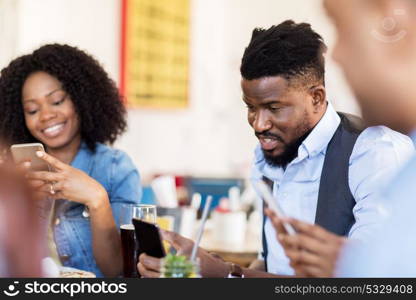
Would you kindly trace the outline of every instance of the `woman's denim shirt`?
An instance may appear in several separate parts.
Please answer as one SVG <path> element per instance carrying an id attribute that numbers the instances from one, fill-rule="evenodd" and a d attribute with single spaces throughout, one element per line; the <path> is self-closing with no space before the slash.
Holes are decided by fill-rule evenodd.
<path id="1" fill-rule="evenodd" d="M 81 146 L 71 165 L 83 171 L 96 180 L 105 188 L 108 194 L 116 224 L 119 226 L 119 216 L 122 204 L 129 203 L 139 203 L 141 198 L 142 192 L 140 184 L 140 177 L 138 171 L 127 154 L 119 150 L 113 149 L 102 144 L 96 144 L 95 152 L 92 152 L 84 142 Z M 103 276 L 97 265 L 93 255 L 91 228 L 89 215 L 82 204 L 66 200 L 57 200 L 56 205 L 54 235 L 57 248 L 62 264 L 66 266 L 88 271 L 95 273 L 98 278 Z"/>

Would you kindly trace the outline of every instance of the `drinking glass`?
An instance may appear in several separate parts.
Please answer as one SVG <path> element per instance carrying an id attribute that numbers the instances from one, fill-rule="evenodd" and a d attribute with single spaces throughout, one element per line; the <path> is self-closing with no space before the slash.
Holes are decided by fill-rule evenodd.
<path id="1" fill-rule="evenodd" d="M 134 218 L 150 223 L 155 224 L 157 217 L 157 211 L 155 205 L 126 204 L 121 206 L 119 225 L 120 223 L 120 231 L 122 247 L 123 265 L 123 277 L 139 277 L 137 268 L 139 249 L 132 220 Z"/>

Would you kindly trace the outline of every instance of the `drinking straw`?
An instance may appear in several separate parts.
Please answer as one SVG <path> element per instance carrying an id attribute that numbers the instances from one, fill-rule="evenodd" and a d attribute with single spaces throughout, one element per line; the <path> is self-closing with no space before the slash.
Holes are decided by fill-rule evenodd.
<path id="1" fill-rule="evenodd" d="M 212 196 L 210 195 L 208 195 L 206 200 L 201 219 L 201 223 L 198 232 L 196 242 L 195 242 L 193 247 L 191 256 L 190 260 L 193 261 L 195 261 L 198 248 L 201 240 L 205 225 L 208 215 L 209 209 L 211 205 L 212 200 Z"/>

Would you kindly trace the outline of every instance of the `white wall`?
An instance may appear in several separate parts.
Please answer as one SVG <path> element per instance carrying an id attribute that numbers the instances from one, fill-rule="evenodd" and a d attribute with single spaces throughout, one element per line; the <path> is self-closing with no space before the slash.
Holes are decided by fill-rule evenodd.
<path id="1" fill-rule="evenodd" d="M 6 24 L 4 33 L 0 31 L 1 63 L 1 67 L 8 63 L 11 59 L 34 50 L 43 44 L 52 42 L 65 43 L 75 46 L 87 51 L 97 57 L 113 78 L 118 79 L 119 75 L 119 49 L 120 27 L 119 0 L 0 0 L 0 8 L 6 8 L 1 10 L 0 16 Z M 9 41 L 12 36 L 14 40 L 12 47 Z M 5 36 L 10 36 L 6 41 Z"/>
<path id="2" fill-rule="evenodd" d="M 250 39 L 252 29 L 259 26 L 267 27 L 289 18 L 299 21 L 310 22 L 315 30 L 321 33 L 329 46 L 334 43 L 333 28 L 326 17 L 319 0 L 193 0 L 192 9 L 190 107 L 181 111 L 129 110 L 129 130 L 116 145 L 131 155 L 144 176 L 164 172 L 196 175 L 217 176 L 228 176 L 243 175 L 248 172 L 254 146 L 256 141 L 246 119 L 246 111 L 241 99 L 239 67 L 242 54 Z M 12 1 L 16 2 L 17 25 L 10 29 L 16 32 L 16 45 L 6 44 L 12 54 L 9 58 L 33 49 L 44 43 L 53 41 L 64 42 L 79 46 L 96 56 L 115 80 L 119 79 L 119 0 L 0 0 L 0 4 Z M 337 67 L 328 58 L 327 63 L 327 86 L 329 97 L 337 109 L 357 113 L 358 109 Z M 0 28 L 0 36 L 2 46 L 6 35 Z M 0 63 L 4 65 L 4 58 Z"/>
<path id="3" fill-rule="evenodd" d="M 0 0 L 0 68 L 6 65 L 15 54 L 16 53 L 17 33 L 17 27 L 18 23 L 17 18 L 17 6 L 18 2 L 11 0 Z"/>

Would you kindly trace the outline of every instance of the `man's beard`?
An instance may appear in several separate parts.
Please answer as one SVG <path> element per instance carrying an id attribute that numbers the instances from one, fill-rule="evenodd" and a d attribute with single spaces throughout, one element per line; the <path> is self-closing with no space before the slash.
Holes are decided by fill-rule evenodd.
<path id="1" fill-rule="evenodd" d="M 262 150 L 265 159 L 267 164 L 273 167 L 281 167 L 285 168 L 288 164 L 298 156 L 298 150 L 301 145 L 311 132 L 313 128 L 309 128 L 306 123 L 302 123 L 296 130 L 298 132 L 304 132 L 300 137 L 293 141 L 289 143 L 285 143 L 282 138 L 273 134 L 267 132 L 260 134 L 265 137 L 269 135 L 269 136 L 277 138 L 280 142 L 284 143 L 284 150 L 283 153 L 277 156 L 273 156 L 269 151 Z"/>

